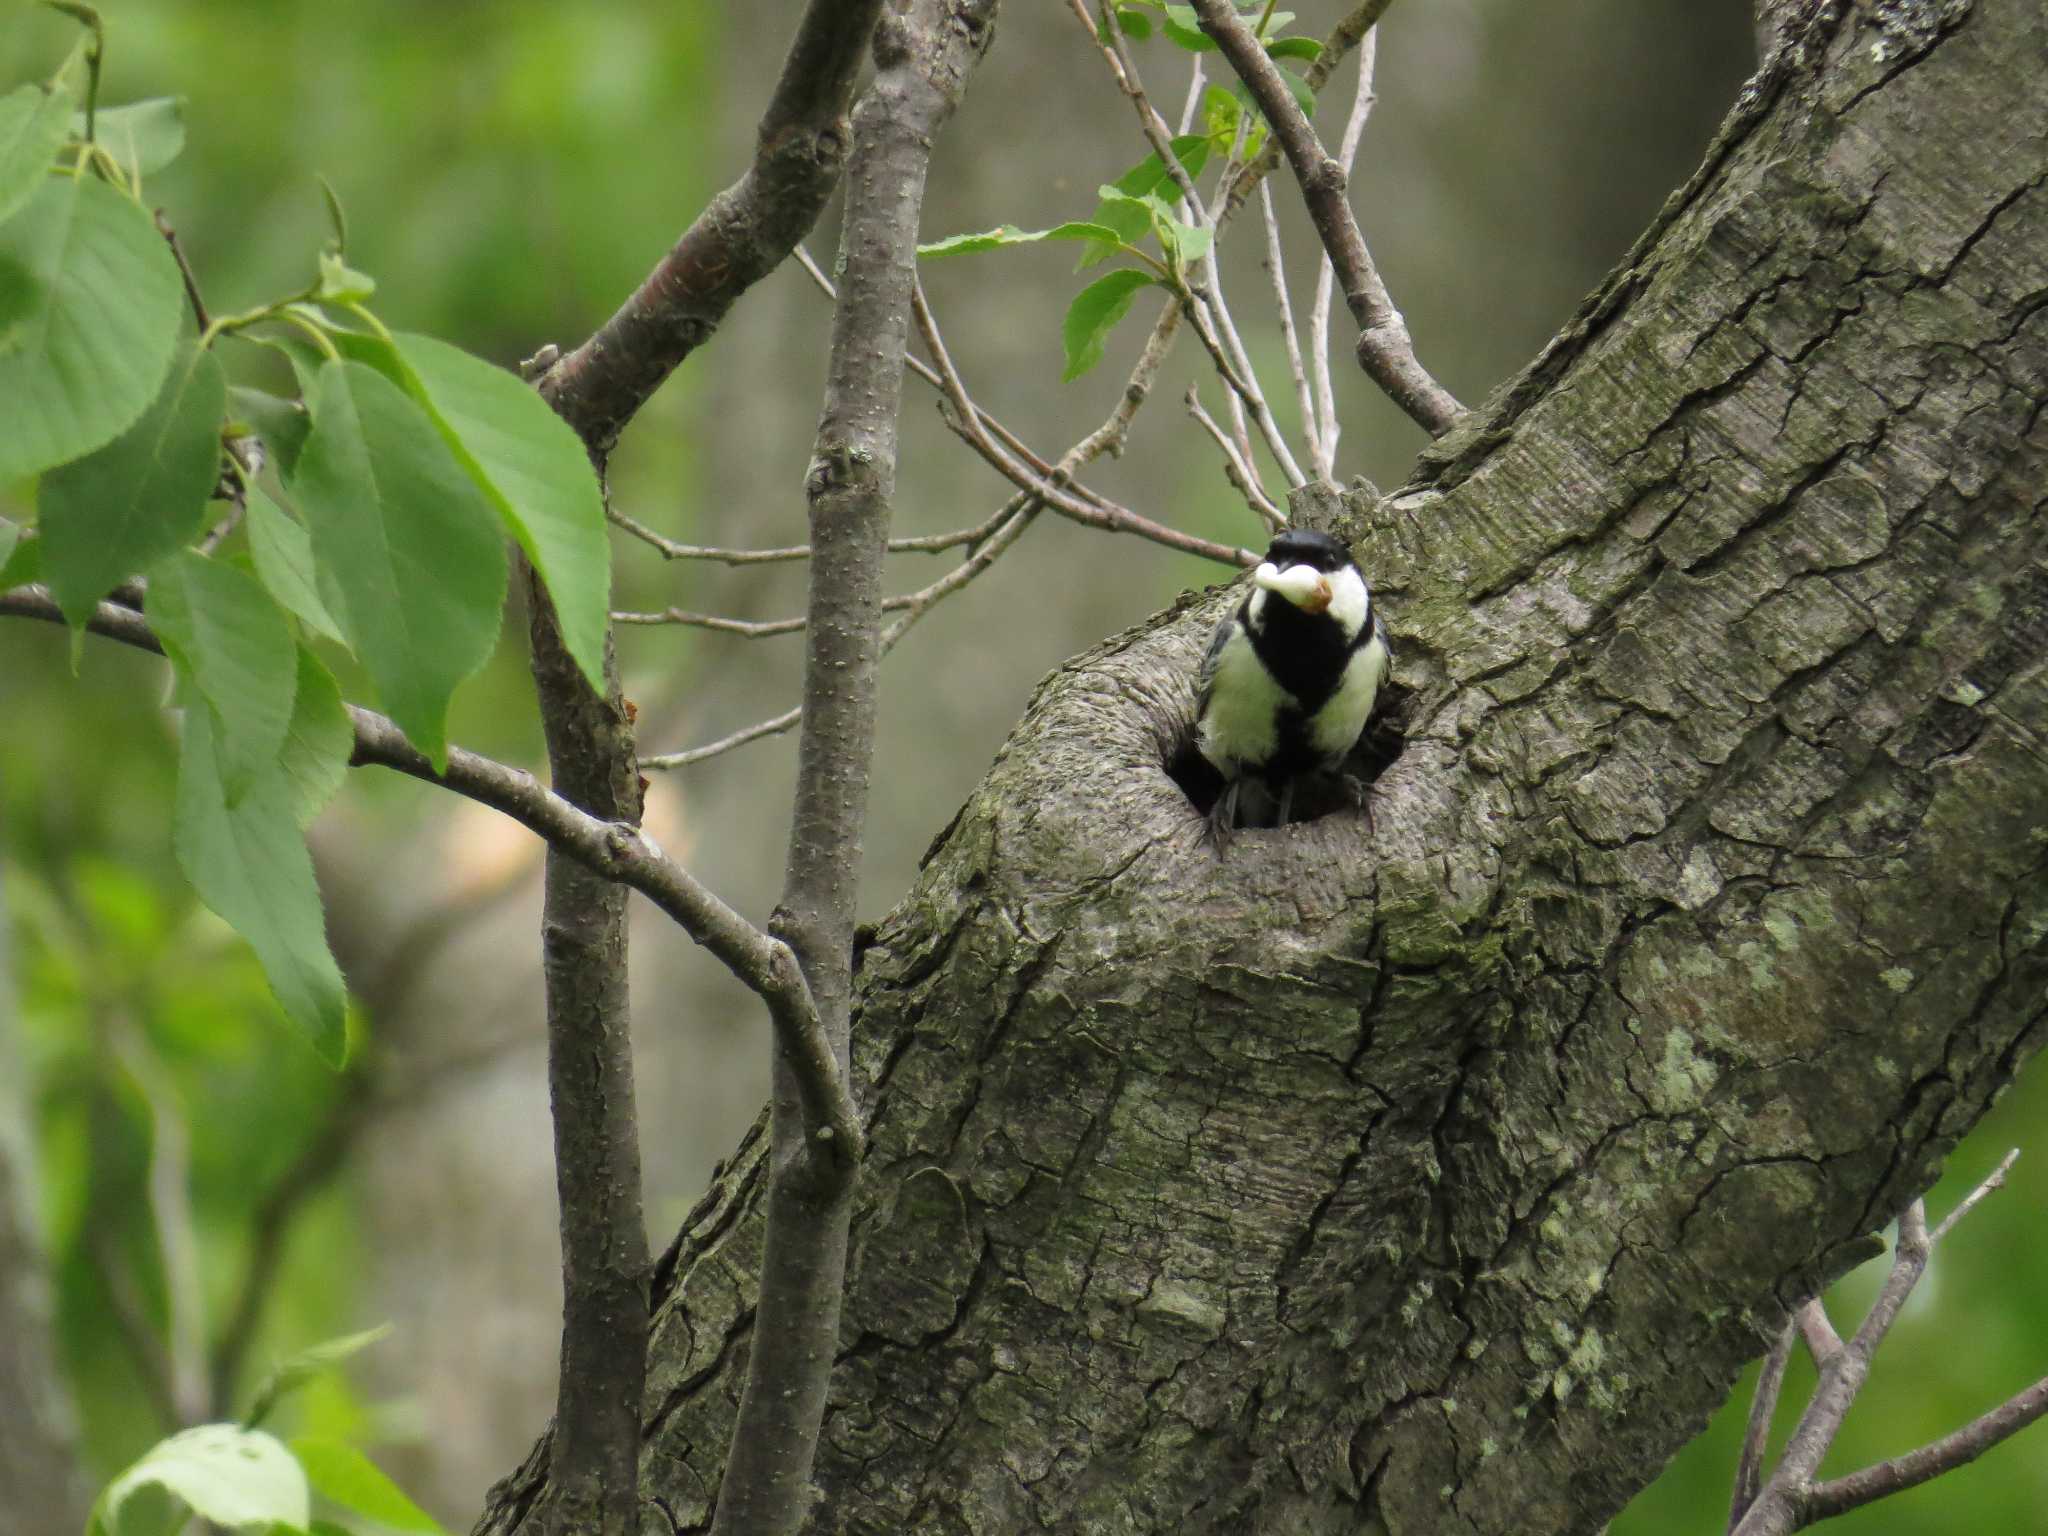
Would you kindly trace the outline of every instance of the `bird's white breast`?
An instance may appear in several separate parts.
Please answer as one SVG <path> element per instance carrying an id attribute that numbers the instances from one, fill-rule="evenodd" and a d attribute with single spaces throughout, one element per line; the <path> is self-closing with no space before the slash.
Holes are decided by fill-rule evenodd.
<path id="1" fill-rule="evenodd" d="M 1337 759 L 1348 753 L 1365 726 L 1390 661 L 1388 649 L 1376 633 L 1350 657 L 1335 692 L 1313 719 L 1311 733 L 1312 746 L 1326 759 Z"/>
<path id="2" fill-rule="evenodd" d="M 1277 716 L 1287 697 L 1257 658 L 1248 634 L 1240 627 L 1232 633 L 1215 660 L 1208 707 L 1200 723 L 1199 744 L 1203 755 L 1225 775 L 1234 777 L 1243 763 L 1264 763 L 1278 749 Z"/>

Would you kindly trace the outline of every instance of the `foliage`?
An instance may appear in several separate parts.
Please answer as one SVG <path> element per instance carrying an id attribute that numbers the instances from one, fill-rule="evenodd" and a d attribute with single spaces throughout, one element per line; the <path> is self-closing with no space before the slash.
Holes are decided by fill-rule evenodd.
<path id="1" fill-rule="evenodd" d="M 387 1529 L 437 1536 L 442 1528 L 397 1487 L 367 1456 L 341 1440 L 301 1436 L 287 1443 L 256 1427 L 282 1400 L 380 1338 L 385 1329 L 317 1344 L 280 1365 L 264 1383 L 244 1422 L 200 1425 L 165 1437 L 109 1483 L 93 1507 L 86 1536 L 123 1536 L 123 1532 L 157 1530 L 153 1508 L 141 1519 L 130 1517 L 131 1503 L 145 1489 L 160 1489 L 192 1514 L 226 1528 L 257 1527 L 327 1536 L 344 1528 L 313 1517 L 316 1499 Z"/>
<path id="2" fill-rule="evenodd" d="M 134 604 L 133 573 L 145 573 L 144 606 L 171 660 L 186 720 L 174 833 L 179 861 L 201 897 L 251 941 L 286 1012 L 331 1063 L 346 1049 L 344 984 L 328 950 L 302 827 L 341 775 L 353 742 L 326 657 L 337 646 L 359 660 L 393 718 L 436 766 L 446 765 L 449 700 L 494 649 L 507 587 L 506 536 L 516 541 L 548 588 L 576 663 L 600 687 L 610 583 L 601 492 L 576 436 L 519 380 L 431 337 L 392 334 L 368 306 L 376 284 L 349 263 L 340 203 L 327 191 L 333 234 L 304 287 L 252 308 L 212 317 L 144 205 L 144 178 L 170 165 L 185 141 L 180 107 L 160 99 L 102 111 L 96 99 L 102 45 L 96 16 L 89 37 L 55 75 L 0 100 L 0 347 L 0 392 L 25 404 L 0 427 L 0 480 L 40 476 L 33 535 L 9 527 L 9 580 L 40 574 L 76 633 L 110 594 Z M 269 347 L 285 353 L 301 387 L 297 402 L 227 387 L 230 342 L 237 366 Z M 181 324 L 188 291 L 195 327 Z"/>

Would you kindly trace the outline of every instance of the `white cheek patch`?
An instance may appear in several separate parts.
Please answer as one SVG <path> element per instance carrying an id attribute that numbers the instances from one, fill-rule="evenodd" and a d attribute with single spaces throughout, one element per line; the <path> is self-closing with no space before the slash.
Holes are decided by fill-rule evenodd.
<path id="1" fill-rule="evenodd" d="M 1329 605 L 1331 591 L 1329 579 L 1308 565 L 1293 565 L 1280 569 L 1267 562 L 1260 565 L 1254 573 L 1255 584 L 1263 590 L 1275 593 L 1308 612 L 1320 612 Z"/>
<path id="2" fill-rule="evenodd" d="M 1337 622 L 1348 639 L 1359 635 L 1368 621 L 1370 608 L 1368 587 L 1356 566 L 1346 566 L 1329 576 L 1330 596 L 1326 610 Z"/>

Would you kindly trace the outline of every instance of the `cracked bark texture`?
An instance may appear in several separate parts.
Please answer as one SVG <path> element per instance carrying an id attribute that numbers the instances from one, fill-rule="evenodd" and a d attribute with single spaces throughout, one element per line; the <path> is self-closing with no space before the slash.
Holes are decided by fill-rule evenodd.
<path id="1" fill-rule="evenodd" d="M 1382 504 L 1357 497 L 1350 528 L 1396 634 L 1407 746 L 1374 786 L 1375 832 L 1353 814 L 1239 836 L 1219 859 L 1161 762 L 1189 725 L 1195 661 L 1229 593 L 1190 598 L 1055 672 L 864 957 L 852 1068 L 871 1131 L 812 1529 L 836 1532 L 1594 1532 L 1700 1427 L 1795 1303 L 1859 1258 L 2041 1040 L 2048 1011 L 2048 423 L 2048 17 L 2026 0 L 1881 4 L 1822 8 L 1739 103 L 1704 166 L 1560 337 Z M 706 1525 L 750 1338 L 768 1148 L 757 1127 L 657 1267 L 643 1473 L 667 1529 Z M 545 1471 L 545 1445 L 495 1491 L 479 1531 L 515 1530 Z"/>

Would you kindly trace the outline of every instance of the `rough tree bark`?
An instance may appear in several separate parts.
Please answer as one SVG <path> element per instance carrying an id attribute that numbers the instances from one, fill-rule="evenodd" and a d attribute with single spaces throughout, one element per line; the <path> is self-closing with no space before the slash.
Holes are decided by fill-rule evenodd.
<path id="1" fill-rule="evenodd" d="M 1349 813 L 1211 849 L 1162 762 L 1189 725 L 1193 665 L 1225 595 L 1190 598 L 1056 672 L 864 955 L 853 1069 L 871 1132 L 813 1525 L 827 1531 L 1592 1532 L 1696 1432 L 1795 1303 L 1859 1258 L 2040 1040 L 2048 1010 L 2048 424 L 2048 17 L 2029 0 L 1819 6 L 1634 252 L 1545 353 L 1352 528 L 1396 634 L 1407 744 L 1374 787 L 1375 832 Z M 707 1524 L 748 1344 L 768 1150 L 757 1128 L 658 1267 L 644 1485 L 676 1531 Z M 495 1492 L 478 1530 L 514 1531 L 546 1468 L 545 1445 Z"/>

